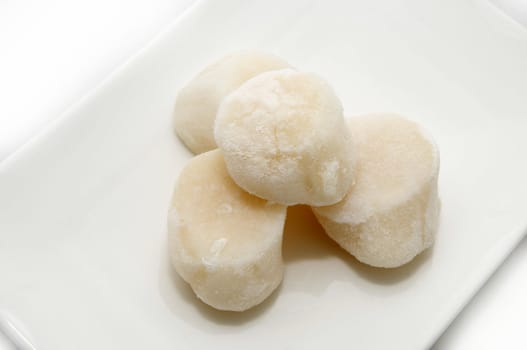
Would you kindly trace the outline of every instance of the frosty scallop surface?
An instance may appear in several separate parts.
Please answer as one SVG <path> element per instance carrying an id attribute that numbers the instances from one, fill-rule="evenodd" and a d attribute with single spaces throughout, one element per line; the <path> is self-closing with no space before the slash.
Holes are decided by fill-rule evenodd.
<path id="1" fill-rule="evenodd" d="M 377 267 L 391 268 L 400 266 L 411 261 L 414 257 L 433 244 L 435 233 L 437 229 L 440 206 L 437 190 L 437 185 L 439 166 L 439 152 L 434 142 L 427 133 L 415 123 L 397 115 L 389 114 L 381 114 L 351 118 L 350 123 L 358 156 L 356 166 L 356 183 L 343 200 L 335 205 L 313 208 L 315 214 L 328 235 L 342 247 L 362 262 Z"/>
<path id="2" fill-rule="evenodd" d="M 321 78 L 314 74 L 301 72 L 290 69 L 284 69 L 261 74 L 249 80 L 225 98 L 219 109 L 215 126 L 215 136 L 218 146 L 223 151 L 228 171 L 236 183 L 247 191 L 262 198 L 285 205 L 303 204 L 316 205 L 328 205 L 340 201 L 348 191 L 353 181 L 353 146 L 351 140 L 351 134 L 343 116 L 341 103 L 331 87 Z"/>
<path id="3" fill-rule="evenodd" d="M 207 67 L 182 88 L 177 97 L 174 113 L 174 121 L 176 132 L 185 145 L 195 154 L 205 152 L 217 148 L 214 140 L 213 127 L 218 107 L 223 98 L 247 80 L 263 72 L 290 67 L 285 61 L 273 55 L 260 52 L 247 51 L 235 53 L 225 57 Z"/>
<path id="4" fill-rule="evenodd" d="M 273 204 L 249 194 L 241 189 L 233 182 L 228 174 L 220 150 L 215 150 L 200 155 L 190 160 L 182 172 L 177 183 L 169 212 L 168 225 L 169 249 L 173 266 L 180 276 L 189 283 L 196 294 L 202 301 L 217 309 L 235 311 L 243 311 L 260 303 L 272 293 L 281 282 L 284 270 L 281 252 L 282 237 L 286 214 L 286 207 L 278 204 Z"/>

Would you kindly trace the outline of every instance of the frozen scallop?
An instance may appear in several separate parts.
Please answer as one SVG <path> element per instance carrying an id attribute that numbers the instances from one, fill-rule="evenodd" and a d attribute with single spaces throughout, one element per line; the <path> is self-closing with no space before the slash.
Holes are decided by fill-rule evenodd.
<path id="1" fill-rule="evenodd" d="M 243 311 L 260 303 L 270 295 L 282 281 L 284 267 L 281 253 L 282 237 L 286 214 L 286 207 L 278 204 L 274 204 L 246 193 L 233 182 L 227 172 L 221 151 L 215 150 L 200 155 L 192 159 L 183 170 L 177 183 L 169 211 L 168 224 L 168 238 L 170 255 L 174 268 L 183 279 L 190 284 L 197 296 L 204 302 L 217 309 L 233 311 Z"/>
<path id="2" fill-rule="evenodd" d="M 215 137 L 219 148 L 223 151 L 228 171 L 236 183 L 245 190 L 259 197 L 285 205 L 304 204 L 321 206 L 336 203 L 345 196 L 353 182 L 353 163 L 354 155 L 351 134 L 344 118 L 341 103 L 331 87 L 321 78 L 314 74 L 301 72 L 290 69 L 284 69 L 264 73 L 247 81 L 224 99 L 219 109 L 215 126 Z"/>
<path id="3" fill-rule="evenodd" d="M 376 267 L 393 268 L 409 262 L 417 255 L 432 245 L 437 230 L 440 207 L 437 190 L 437 184 L 439 168 L 439 152 L 431 136 L 415 123 L 397 115 L 391 114 L 380 114 L 351 118 L 350 124 L 357 153 L 356 174 L 356 182 L 351 190 L 341 202 L 333 205 L 313 208 L 315 214 L 328 235 L 342 247 L 362 262 Z"/>
<path id="4" fill-rule="evenodd" d="M 247 80 L 263 72 L 289 67 L 288 63 L 273 55 L 255 51 L 246 51 L 232 54 L 221 59 L 215 63 L 210 65 L 203 70 L 180 91 L 177 97 L 174 113 L 175 131 L 183 142 L 193 153 L 197 154 L 217 148 L 214 140 L 213 127 L 218 107 L 224 97 L 234 90 Z"/>

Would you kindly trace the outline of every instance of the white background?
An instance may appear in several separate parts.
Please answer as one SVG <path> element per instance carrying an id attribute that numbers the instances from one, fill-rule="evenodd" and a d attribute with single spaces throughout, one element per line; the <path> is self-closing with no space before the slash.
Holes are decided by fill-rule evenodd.
<path id="1" fill-rule="evenodd" d="M 99 0 L 85 1 L 75 0 L 0 0 L 0 161 L 6 158 L 68 107 L 93 88 L 142 46 L 196 0 Z M 527 339 L 524 335 L 527 316 L 527 242 L 525 239 L 505 263 L 448 329 L 434 347 L 438 349 L 488 349 L 509 348 L 527 349 Z M 527 27 L 527 0 L 494 0 L 495 4 L 506 13 Z M 3 342 L 0 338 L 0 349 L 4 349 Z"/>

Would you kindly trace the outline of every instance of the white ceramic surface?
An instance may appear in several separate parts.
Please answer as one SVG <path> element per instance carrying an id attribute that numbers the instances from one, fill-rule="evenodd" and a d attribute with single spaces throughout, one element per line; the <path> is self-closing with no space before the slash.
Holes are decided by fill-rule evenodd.
<path id="1" fill-rule="evenodd" d="M 280 349 L 329 347 L 415 349 L 430 345 L 524 234 L 526 226 L 527 164 L 527 105 L 524 97 L 527 90 L 527 32 L 483 2 L 433 1 L 316 2 L 294 1 L 249 2 L 232 0 L 200 2 L 137 56 L 36 139 L 0 165 L 0 306 L 24 325 L 37 349 L 104 349 L 243 348 Z M 176 175 L 190 155 L 171 132 L 171 112 L 175 94 L 204 64 L 232 50 L 246 47 L 269 50 L 280 55 L 301 69 L 315 71 L 332 82 L 349 114 L 393 110 L 420 121 L 434 134 L 441 150 L 440 192 L 443 204 L 441 227 L 435 248 L 404 268 L 393 271 L 376 270 L 361 265 L 329 243 L 297 210 L 292 212 L 284 248 L 287 271 L 283 285 L 264 305 L 243 314 L 220 313 L 203 306 L 169 268 L 165 245 L 166 209 Z"/>
<path id="2" fill-rule="evenodd" d="M 45 0 L 0 1 L 0 162 L 18 148 L 66 109 L 98 84 L 127 59 L 147 43 L 195 0 Z"/>

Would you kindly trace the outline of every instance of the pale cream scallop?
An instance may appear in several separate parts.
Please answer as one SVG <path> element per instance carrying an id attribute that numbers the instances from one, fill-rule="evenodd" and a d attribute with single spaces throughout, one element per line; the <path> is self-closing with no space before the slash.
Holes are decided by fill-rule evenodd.
<path id="1" fill-rule="evenodd" d="M 288 63 L 273 55 L 256 51 L 246 51 L 231 54 L 208 66 L 189 82 L 178 94 L 174 111 L 174 122 L 176 132 L 183 142 L 193 153 L 197 154 L 217 148 L 214 138 L 213 131 L 214 122 L 218 107 L 224 97 L 234 90 L 247 80 L 263 72 L 289 67 Z"/>
<path id="2" fill-rule="evenodd" d="M 356 167 L 356 183 L 343 200 L 334 205 L 312 209 L 328 235 L 361 262 L 378 267 L 391 268 L 401 266 L 432 245 L 437 230 L 440 207 L 437 190 L 437 184 L 439 168 L 439 152 L 433 140 L 419 125 L 402 117 L 392 114 L 379 114 L 351 118 L 350 124 L 358 157 Z"/>
<path id="3" fill-rule="evenodd" d="M 215 136 L 217 144 L 224 154 L 228 171 L 236 183 L 247 191 L 262 198 L 285 205 L 303 204 L 314 205 L 328 205 L 340 201 L 348 191 L 353 182 L 353 148 L 350 131 L 343 116 L 342 105 L 332 88 L 321 78 L 311 73 L 300 72 L 290 69 L 282 69 L 261 74 L 246 82 L 224 99 L 219 109 L 215 126 Z"/>
<path id="4" fill-rule="evenodd" d="M 204 302 L 217 309 L 235 311 L 243 311 L 260 303 L 272 293 L 282 281 L 284 267 L 281 253 L 282 237 L 286 214 L 286 207 L 278 204 L 273 204 L 244 192 L 234 183 L 227 172 L 221 151 L 215 150 L 200 155 L 190 160 L 181 173 L 176 186 L 169 212 L 168 226 L 169 249 L 174 268 L 183 279 L 190 284 L 197 296 Z"/>

